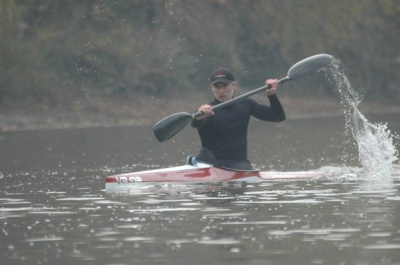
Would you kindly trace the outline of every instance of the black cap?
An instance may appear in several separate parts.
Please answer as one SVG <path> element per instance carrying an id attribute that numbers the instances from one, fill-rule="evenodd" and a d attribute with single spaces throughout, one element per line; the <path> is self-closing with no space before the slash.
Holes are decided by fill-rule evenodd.
<path id="1" fill-rule="evenodd" d="M 228 69 L 224 68 L 220 68 L 211 75 L 210 79 L 211 85 L 221 82 L 222 83 L 230 83 L 235 81 L 233 74 Z"/>

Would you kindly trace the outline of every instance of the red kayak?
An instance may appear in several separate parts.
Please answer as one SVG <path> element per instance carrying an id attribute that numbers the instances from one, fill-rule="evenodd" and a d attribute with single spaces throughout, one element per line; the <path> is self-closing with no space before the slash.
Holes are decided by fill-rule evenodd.
<path id="1" fill-rule="evenodd" d="M 253 170 L 239 170 L 226 168 L 203 163 L 196 163 L 193 165 L 187 165 L 143 171 L 115 175 L 106 177 L 106 191 L 115 191 L 132 187 L 142 184 L 149 184 L 153 183 L 157 184 L 164 183 L 200 183 L 233 182 L 241 181 L 250 182 L 254 182 L 266 180 L 297 179 L 307 179 L 320 176 L 319 172 L 311 171 L 285 172 L 277 172 Z"/>

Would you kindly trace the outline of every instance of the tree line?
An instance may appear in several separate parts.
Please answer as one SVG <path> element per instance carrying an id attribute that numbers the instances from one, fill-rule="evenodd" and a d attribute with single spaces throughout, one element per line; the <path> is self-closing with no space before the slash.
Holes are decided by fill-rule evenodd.
<path id="1" fill-rule="evenodd" d="M 300 0 L 201 0 L 74 0 L 70 1 L 58 0 L 1 0 L 0 8 L 0 101 L 27 100 L 60 103 L 67 103 L 71 97 L 84 94 L 95 94 L 100 96 L 121 95 L 128 93 L 143 93 L 155 96 L 198 90 L 208 85 L 209 74 L 219 66 L 228 67 L 235 72 L 242 85 L 250 87 L 258 85 L 267 77 L 281 78 L 291 65 L 301 59 L 317 53 L 329 53 L 342 61 L 353 75 L 365 86 L 372 88 L 368 95 L 373 97 L 394 98 L 400 97 L 398 86 L 400 79 L 400 36 L 398 28 L 400 24 L 400 6 L 397 0 Z M 330 93 L 330 87 L 317 80 L 312 85 L 308 84 L 308 93 Z"/>

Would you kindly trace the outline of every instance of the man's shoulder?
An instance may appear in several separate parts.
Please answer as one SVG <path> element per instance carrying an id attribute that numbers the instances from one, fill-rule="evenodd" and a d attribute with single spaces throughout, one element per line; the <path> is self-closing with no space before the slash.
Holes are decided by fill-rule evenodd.
<path id="1" fill-rule="evenodd" d="M 208 102 L 208 104 L 212 106 L 214 106 L 220 103 L 218 100 L 214 99 Z"/>

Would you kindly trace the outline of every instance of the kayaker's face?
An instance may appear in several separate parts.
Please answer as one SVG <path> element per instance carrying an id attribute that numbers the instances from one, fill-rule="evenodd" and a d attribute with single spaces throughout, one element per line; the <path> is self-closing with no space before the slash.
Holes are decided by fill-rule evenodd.
<path id="1" fill-rule="evenodd" d="M 211 89 L 215 95 L 215 97 L 218 101 L 223 102 L 228 100 L 232 98 L 234 90 L 237 88 L 237 84 L 236 82 L 226 83 L 218 82 L 220 83 L 216 83 L 211 86 Z"/>

